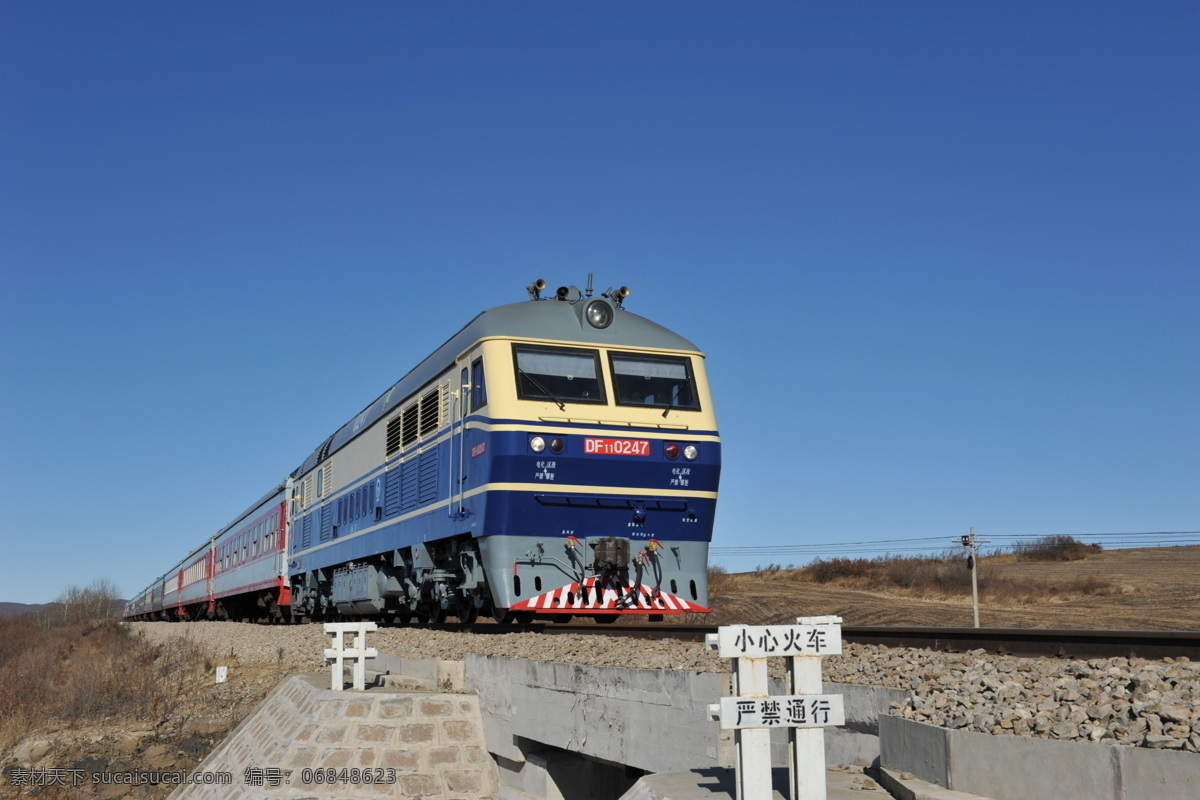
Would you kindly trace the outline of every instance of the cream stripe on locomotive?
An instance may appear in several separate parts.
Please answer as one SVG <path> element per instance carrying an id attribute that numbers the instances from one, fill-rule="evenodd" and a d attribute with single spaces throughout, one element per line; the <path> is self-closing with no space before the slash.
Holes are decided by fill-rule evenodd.
<path id="1" fill-rule="evenodd" d="M 482 353 L 487 372 L 486 381 L 489 387 L 496 386 L 507 387 L 502 391 L 489 395 L 487 409 L 489 416 L 502 419 L 523 419 L 565 422 L 570 421 L 554 403 L 518 398 L 515 392 L 507 388 L 518 386 L 512 351 L 513 344 L 533 344 L 560 347 L 575 347 L 599 353 L 600 378 L 608 391 L 605 402 L 593 404 L 570 403 L 573 418 L 584 424 L 643 427 L 659 424 L 663 430 L 680 430 L 679 426 L 711 431 L 718 429 L 709 389 L 704 354 L 697 350 L 605 343 L 570 338 L 546 339 L 535 337 L 487 337 L 475 344 L 471 353 Z M 618 404 L 612 394 L 613 383 L 608 354 L 621 352 L 683 357 L 690 361 L 700 404 L 698 409 L 677 408 L 671 410 L 667 418 L 661 418 L 662 407 L 642 408 Z M 603 422 L 596 418 L 602 414 Z"/>
<path id="2" fill-rule="evenodd" d="M 536 421 L 496 424 L 470 420 L 466 423 L 468 430 L 481 430 L 489 432 L 522 432 L 553 433 L 569 436 L 635 437 L 662 440 L 677 440 L 683 438 L 690 442 L 721 442 L 720 436 L 713 434 L 690 433 L 687 427 L 674 427 L 660 426 L 660 430 L 645 430 L 650 426 L 645 423 L 628 423 L 607 421 L 542 418 Z M 595 425 L 604 427 L 587 428 L 575 427 L 564 427 L 562 423 Z"/>

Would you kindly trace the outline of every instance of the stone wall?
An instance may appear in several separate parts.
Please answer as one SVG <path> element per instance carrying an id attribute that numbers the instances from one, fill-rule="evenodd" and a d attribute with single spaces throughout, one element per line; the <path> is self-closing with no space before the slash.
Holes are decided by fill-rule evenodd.
<path id="1" fill-rule="evenodd" d="M 198 767 L 199 771 L 232 771 L 234 786 L 183 786 L 171 795 L 171 800 L 232 800 L 238 798 L 301 798 L 329 794 L 329 784 L 301 783 L 304 769 L 363 770 L 384 776 L 385 783 L 342 781 L 335 783 L 337 797 L 351 798 L 405 796 L 474 798 L 495 796 L 498 784 L 496 767 L 486 748 L 477 698 L 466 694 L 378 691 L 332 691 L 324 687 L 328 676 L 295 676 L 287 680 Z M 290 771 L 285 783 L 271 785 L 272 779 L 246 771 L 268 768 Z"/>

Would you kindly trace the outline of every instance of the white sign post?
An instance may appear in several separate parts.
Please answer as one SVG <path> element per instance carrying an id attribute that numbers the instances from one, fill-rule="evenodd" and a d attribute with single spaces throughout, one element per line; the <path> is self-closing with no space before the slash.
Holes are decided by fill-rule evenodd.
<path id="1" fill-rule="evenodd" d="M 722 697 L 720 703 L 709 706 L 712 716 L 719 719 L 722 728 L 735 730 L 737 800 L 767 800 L 772 796 L 770 728 L 788 728 L 789 787 L 792 800 L 825 800 L 826 792 L 823 727 L 844 725 L 844 710 L 841 695 L 821 695 L 821 656 L 841 653 L 841 617 L 814 617 L 798 619 L 796 625 L 762 626 L 725 626 L 707 638 L 708 649 L 717 649 L 720 657 L 732 659 L 733 697 Z M 768 693 L 767 658 L 788 657 L 787 696 L 773 696 Z"/>
<path id="2" fill-rule="evenodd" d="M 334 661 L 331 667 L 331 688 L 335 691 L 343 690 L 343 680 L 344 660 L 348 658 L 352 660 L 352 672 L 353 688 L 357 690 L 365 690 L 365 659 L 377 657 L 377 649 L 365 647 L 366 632 L 378 630 L 376 623 L 368 621 L 342 623 L 325 623 L 323 631 L 334 636 L 333 647 L 324 650 L 325 659 Z M 352 643 L 347 647 L 343 637 L 348 633 L 355 637 Z"/>

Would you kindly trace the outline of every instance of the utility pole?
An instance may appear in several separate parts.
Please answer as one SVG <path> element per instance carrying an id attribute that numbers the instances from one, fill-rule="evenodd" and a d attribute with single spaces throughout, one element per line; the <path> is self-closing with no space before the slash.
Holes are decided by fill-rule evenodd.
<path id="1" fill-rule="evenodd" d="M 963 535 L 959 543 L 963 546 L 969 548 L 969 553 L 967 565 L 972 577 L 972 591 L 974 622 L 974 628 L 980 628 L 977 576 L 977 543 L 990 543 L 990 540 L 976 540 L 974 528 L 970 527 L 970 535 Z"/>

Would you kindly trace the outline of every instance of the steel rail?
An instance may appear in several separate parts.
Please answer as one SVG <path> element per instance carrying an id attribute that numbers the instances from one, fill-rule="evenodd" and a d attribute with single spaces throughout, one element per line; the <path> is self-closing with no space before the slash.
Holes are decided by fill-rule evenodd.
<path id="1" fill-rule="evenodd" d="M 1155 631 L 986 628 L 899 628 L 863 626 L 843 626 L 843 638 L 848 641 L 869 644 L 960 652 L 982 649 L 989 652 L 1025 656 L 1072 658 L 1109 658 L 1116 657 L 1154 659 L 1186 657 L 1191 660 L 1200 660 L 1200 631 Z"/>

